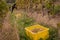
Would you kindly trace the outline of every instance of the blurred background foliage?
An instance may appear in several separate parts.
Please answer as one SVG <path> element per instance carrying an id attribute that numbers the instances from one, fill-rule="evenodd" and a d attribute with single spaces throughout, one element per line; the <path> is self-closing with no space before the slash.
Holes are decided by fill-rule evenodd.
<path id="1" fill-rule="evenodd" d="M 0 0 L 0 27 L 1 27 L 4 19 L 6 15 L 7 14 L 9 9 L 8 10 L 8 6 L 5 0 Z"/>

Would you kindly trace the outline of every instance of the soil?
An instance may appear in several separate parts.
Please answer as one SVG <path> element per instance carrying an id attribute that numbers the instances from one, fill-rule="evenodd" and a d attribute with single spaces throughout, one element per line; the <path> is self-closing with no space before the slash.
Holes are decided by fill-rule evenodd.
<path id="1" fill-rule="evenodd" d="M 42 31 L 44 30 L 40 28 L 36 28 L 32 30 L 33 33 L 37 33 L 41 31 Z"/>

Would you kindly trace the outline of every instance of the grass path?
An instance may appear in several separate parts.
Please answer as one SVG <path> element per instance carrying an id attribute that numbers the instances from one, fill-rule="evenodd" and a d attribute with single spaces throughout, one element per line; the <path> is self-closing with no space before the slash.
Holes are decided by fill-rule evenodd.
<path id="1" fill-rule="evenodd" d="M 0 33 L 0 40 L 19 40 L 19 39 L 16 27 L 12 27 L 10 24 L 10 17 L 9 19 L 10 15 L 10 11 L 6 16 L 4 20 L 2 31 Z"/>

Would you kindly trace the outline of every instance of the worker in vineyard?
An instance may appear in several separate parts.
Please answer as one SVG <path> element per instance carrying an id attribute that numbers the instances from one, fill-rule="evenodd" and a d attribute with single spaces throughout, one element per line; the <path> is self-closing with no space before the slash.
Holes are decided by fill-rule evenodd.
<path id="1" fill-rule="evenodd" d="M 12 6 L 11 13 L 13 13 L 13 10 L 16 9 L 17 9 L 16 4 L 15 4 Z"/>

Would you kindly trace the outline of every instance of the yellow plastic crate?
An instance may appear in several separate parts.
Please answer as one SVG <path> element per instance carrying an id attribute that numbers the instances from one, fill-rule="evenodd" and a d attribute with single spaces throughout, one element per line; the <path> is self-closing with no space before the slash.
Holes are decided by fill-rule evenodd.
<path id="1" fill-rule="evenodd" d="M 25 29 L 27 36 L 31 38 L 31 40 L 39 40 L 41 38 L 44 40 L 46 40 L 49 36 L 49 28 L 47 28 L 43 26 L 36 24 L 38 25 L 29 26 L 31 27 L 26 27 Z M 40 29 L 36 32 L 33 32 L 32 33 L 33 29 Z"/>

